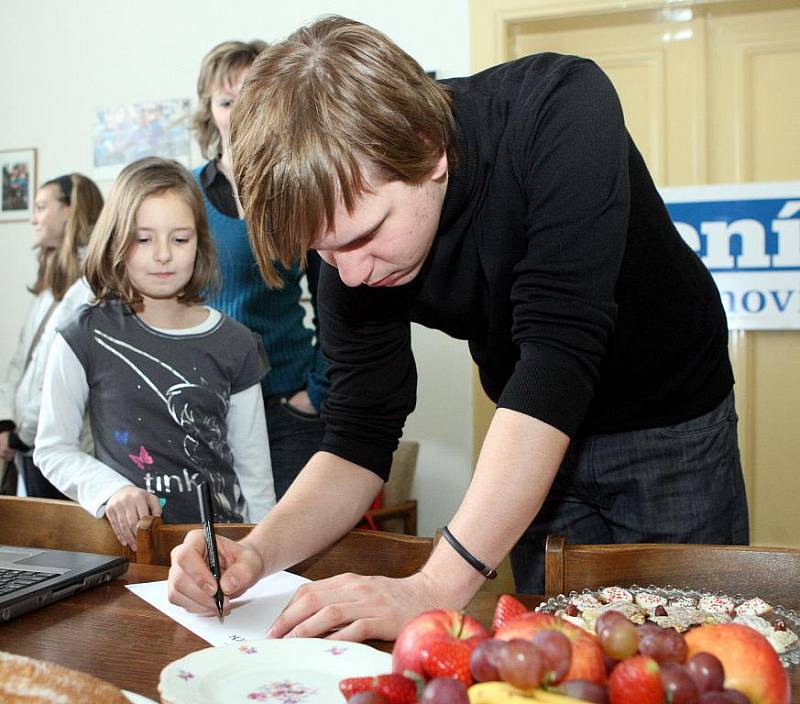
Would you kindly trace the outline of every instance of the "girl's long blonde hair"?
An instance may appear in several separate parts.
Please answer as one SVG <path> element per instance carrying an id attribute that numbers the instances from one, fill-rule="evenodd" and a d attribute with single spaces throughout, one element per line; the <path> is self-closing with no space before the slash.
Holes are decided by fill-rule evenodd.
<path id="1" fill-rule="evenodd" d="M 64 235 L 59 245 L 55 248 L 40 247 L 38 262 L 39 266 L 36 282 L 29 290 L 36 295 L 50 288 L 56 301 L 60 301 L 69 287 L 79 278 L 81 271 L 81 251 L 89 242 L 92 229 L 98 218 L 103 206 L 103 197 L 97 185 L 90 178 L 78 173 L 72 173 L 46 182 L 42 187 L 53 187 L 56 191 L 56 199 L 71 208 L 71 213 L 66 224 Z"/>
<path id="2" fill-rule="evenodd" d="M 187 169 L 175 161 L 156 157 L 147 157 L 133 162 L 124 168 L 113 184 L 106 203 L 94 229 L 89 245 L 84 268 L 84 273 L 97 300 L 101 301 L 119 298 L 130 305 L 136 305 L 142 301 L 141 295 L 133 286 L 128 275 L 126 263 L 136 235 L 136 214 L 146 198 L 173 191 L 191 208 L 194 217 L 197 245 L 193 276 L 178 297 L 179 302 L 187 305 L 201 302 L 218 287 L 218 264 L 215 249 L 209 232 L 204 204 L 198 185 Z"/>

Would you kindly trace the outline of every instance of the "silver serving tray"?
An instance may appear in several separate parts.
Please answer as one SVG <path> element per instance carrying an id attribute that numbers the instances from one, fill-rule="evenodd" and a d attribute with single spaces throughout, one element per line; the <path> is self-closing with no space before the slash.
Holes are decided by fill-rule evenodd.
<path id="1" fill-rule="evenodd" d="M 657 594 L 667 598 L 685 596 L 698 600 L 702 597 L 707 595 L 727 597 L 733 601 L 735 606 L 754 597 L 737 594 L 731 595 L 720 592 L 711 592 L 688 587 L 680 588 L 669 585 L 661 587 L 652 585 L 644 587 L 634 585 L 623 587 L 634 594 L 641 592 L 647 592 Z M 599 598 L 600 589 L 585 589 L 580 592 L 573 591 L 566 595 L 562 594 L 550 598 L 536 607 L 534 611 L 554 614 L 556 611 L 565 609 L 571 598 L 580 594 L 590 594 Z M 800 636 L 800 612 L 767 602 L 772 606 L 774 616 L 770 616 L 767 620 L 774 622 L 776 618 L 783 620 L 787 628 Z M 785 667 L 800 665 L 800 639 L 784 653 L 778 656 Z"/>

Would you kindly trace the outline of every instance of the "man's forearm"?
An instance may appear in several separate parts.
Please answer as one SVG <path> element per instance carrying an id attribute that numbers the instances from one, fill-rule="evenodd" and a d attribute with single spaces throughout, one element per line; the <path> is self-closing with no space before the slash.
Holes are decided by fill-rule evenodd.
<path id="1" fill-rule="evenodd" d="M 536 419 L 517 412 L 501 408 L 496 411 L 482 449 L 471 484 L 457 512 L 448 525 L 452 533 L 472 554 L 490 567 L 495 567 L 508 553 L 538 512 L 548 492 L 568 446 L 569 438 L 558 430 Z M 431 582 L 442 587 L 444 600 L 456 607 L 465 606 L 483 582 L 483 577 L 449 546 L 446 541 L 441 540 L 423 571 L 430 577 Z"/>
<path id="2" fill-rule="evenodd" d="M 261 554 L 266 573 L 271 573 L 291 566 L 323 549 L 354 527 L 363 516 L 382 487 L 383 481 L 372 472 L 327 452 L 318 452 L 312 458 L 277 505 L 254 529 L 244 540 L 255 547 Z"/>

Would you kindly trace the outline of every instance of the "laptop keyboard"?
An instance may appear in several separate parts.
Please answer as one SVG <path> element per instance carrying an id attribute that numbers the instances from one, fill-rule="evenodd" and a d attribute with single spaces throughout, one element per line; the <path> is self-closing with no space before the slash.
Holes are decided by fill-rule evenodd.
<path id="1" fill-rule="evenodd" d="M 5 595 L 43 581 L 56 576 L 56 574 L 10 569 L 0 568 L 0 596 Z"/>

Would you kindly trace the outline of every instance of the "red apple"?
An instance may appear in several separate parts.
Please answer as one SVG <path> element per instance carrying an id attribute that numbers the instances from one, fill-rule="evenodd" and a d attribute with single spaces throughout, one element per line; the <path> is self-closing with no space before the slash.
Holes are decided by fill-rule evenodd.
<path id="1" fill-rule="evenodd" d="M 598 684 L 606 684 L 606 670 L 603 650 L 595 636 L 551 614 L 533 612 L 520 616 L 496 632 L 494 638 L 508 640 L 516 638 L 530 639 L 537 632 L 550 629 L 562 632 L 570 641 L 572 648 L 572 660 L 570 668 L 562 681 L 577 679 L 588 680 Z"/>
<path id="2" fill-rule="evenodd" d="M 722 663 L 725 674 L 724 687 L 735 689 L 746 695 L 752 704 L 789 704 L 791 696 L 788 676 L 775 650 L 763 636 L 751 628 L 742 625 L 729 623 L 703 625 L 686 633 L 685 638 L 688 648 L 687 659 L 700 652 L 707 652 L 717 657 Z"/>
<path id="3" fill-rule="evenodd" d="M 394 645 L 393 654 L 393 672 L 402 674 L 408 669 L 425 678 L 423 661 L 430 643 L 442 641 L 469 641 L 472 647 L 489 636 L 485 627 L 475 619 L 453 609 L 438 609 L 421 613 L 403 626 Z"/>

